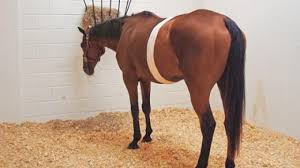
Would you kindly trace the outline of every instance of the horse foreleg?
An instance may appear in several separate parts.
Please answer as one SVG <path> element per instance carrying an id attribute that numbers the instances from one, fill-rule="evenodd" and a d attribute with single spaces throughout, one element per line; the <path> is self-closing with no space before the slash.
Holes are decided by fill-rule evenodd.
<path id="1" fill-rule="evenodd" d="M 137 77 L 133 76 L 135 75 L 123 73 L 123 79 L 129 94 L 130 101 L 131 105 L 131 112 L 133 120 L 133 127 L 134 131 L 133 138 L 132 142 L 128 145 L 128 149 L 138 149 L 139 147 L 137 143 L 141 139 L 141 135 L 139 121 L 139 112 L 138 97 L 137 88 L 138 82 Z"/>
<path id="2" fill-rule="evenodd" d="M 151 134 L 153 131 L 151 125 L 150 115 L 151 111 L 150 99 L 151 83 L 149 82 L 140 82 L 141 86 L 142 96 L 143 103 L 142 104 L 142 109 L 144 113 L 146 122 L 146 132 L 144 137 L 143 138 L 142 142 L 150 142 L 152 141 Z"/>

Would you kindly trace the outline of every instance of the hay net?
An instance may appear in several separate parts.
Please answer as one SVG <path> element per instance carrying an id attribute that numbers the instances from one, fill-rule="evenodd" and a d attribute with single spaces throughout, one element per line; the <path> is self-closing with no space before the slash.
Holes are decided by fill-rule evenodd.
<path id="1" fill-rule="evenodd" d="M 101 6 L 95 6 L 94 4 L 94 0 L 92 0 L 92 5 L 87 5 L 85 0 L 83 0 L 83 1 L 85 5 L 85 12 L 83 16 L 81 21 L 81 25 L 84 30 L 86 30 L 91 26 L 93 26 L 97 24 L 97 23 L 101 23 L 111 19 L 117 18 L 119 17 L 120 9 L 120 0 L 118 2 L 118 9 L 112 8 L 112 0 L 110 0 L 110 3 L 109 8 L 105 7 L 103 7 L 103 0 L 101 0 Z M 124 15 L 126 16 L 129 10 L 132 0 L 127 0 L 126 4 L 125 11 Z"/>
<path id="2" fill-rule="evenodd" d="M 110 8 L 104 7 L 102 8 L 103 10 L 103 20 L 101 19 L 101 7 L 99 7 L 95 6 L 95 16 L 97 23 L 101 23 L 108 20 L 119 17 L 118 16 L 118 10 L 113 8 L 111 10 L 111 15 L 110 12 Z M 90 27 L 88 26 L 93 26 L 94 24 L 93 10 L 93 6 L 89 5 L 91 6 L 87 6 L 87 9 L 84 14 L 81 21 L 81 25 L 84 30 L 86 30 Z"/>

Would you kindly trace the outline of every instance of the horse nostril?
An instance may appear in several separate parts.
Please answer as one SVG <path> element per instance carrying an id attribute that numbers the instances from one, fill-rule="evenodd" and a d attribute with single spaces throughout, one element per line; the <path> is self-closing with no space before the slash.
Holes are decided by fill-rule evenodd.
<path id="1" fill-rule="evenodd" d="M 89 72 L 89 66 L 86 64 L 84 64 L 83 67 L 84 72 L 88 74 Z"/>

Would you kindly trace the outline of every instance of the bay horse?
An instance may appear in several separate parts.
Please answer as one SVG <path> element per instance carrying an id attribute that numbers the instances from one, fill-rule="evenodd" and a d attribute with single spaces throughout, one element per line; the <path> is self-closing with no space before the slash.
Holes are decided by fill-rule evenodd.
<path id="1" fill-rule="evenodd" d="M 235 158 L 238 153 L 241 139 L 242 127 L 245 105 L 245 61 L 246 39 L 244 34 L 234 21 L 224 15 L 211 11 L 202 9 L 168 19 L 161 18 L 150 12 L 146 11 L 129 16 L 125 16 L 109 20 L 105 22 L 98 24 L 86 31 L 79 27 L 79 30 L 83 35 L 81 46 L 83 51 L 83 70 L 88 75 L 93 75 L 95 66 L 105 52 L 105 47 L 109 48 L 115 51 L 118 64 L 123 73 L 123 80 L 128 91 L 131 105 L 131 112 L 133 120 L 133 140 L 128 146 L 129 149 L 137 149 L 141 135 L 139 121 L 139 110 L 137 86 L 140 82 L 142 94 L 142 109 L 145 115 L 146 125 L 146 133 L 142 140 L 144 142 L 150 142 L 152 130 L 151 126 L 150 117 L 151 108 L 150 103 L 150 96 L 151 82 L 160 83 L 170 83 L 184 80 L 189 90 L 192 105 L 198 117 L 203 138 L 197 167 L 207 167 L 214 131 L 216 124 L 210 107 L 209 98 L 213 86 L 217 84 L 220 91 L 225 113 L 225 119 L 224 123 L 228 142 L 227 147 L 227 157 L 225 165 L 226 168 L 231 168 L 235 167 Z"/>

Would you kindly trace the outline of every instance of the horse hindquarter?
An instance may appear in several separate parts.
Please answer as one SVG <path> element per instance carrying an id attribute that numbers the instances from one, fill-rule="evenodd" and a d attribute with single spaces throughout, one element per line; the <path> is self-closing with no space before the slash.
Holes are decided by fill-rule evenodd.
<path id="1" fill-rule="evenodd" d="M 203 136 L 202 145 L 198 162 L 197 167 L 207 167 L 211 144 L 216 123 L 213 117 L 210 107 L 209 98 L 212 87 L 213 87 L 222 75 L 227 62 L 230 45 L 230 35 L 224 23 L 224 16 L 218 14 L 210 11 L 202 10 L 204 11 L 197 11 L 178 18 L 173 25 L 171 36 L 172 44 L 178 58 L 180 67 L 183 73 L 185 81 L 188 87 L 193 107 L 199 118 L 201 130 Z"/>

